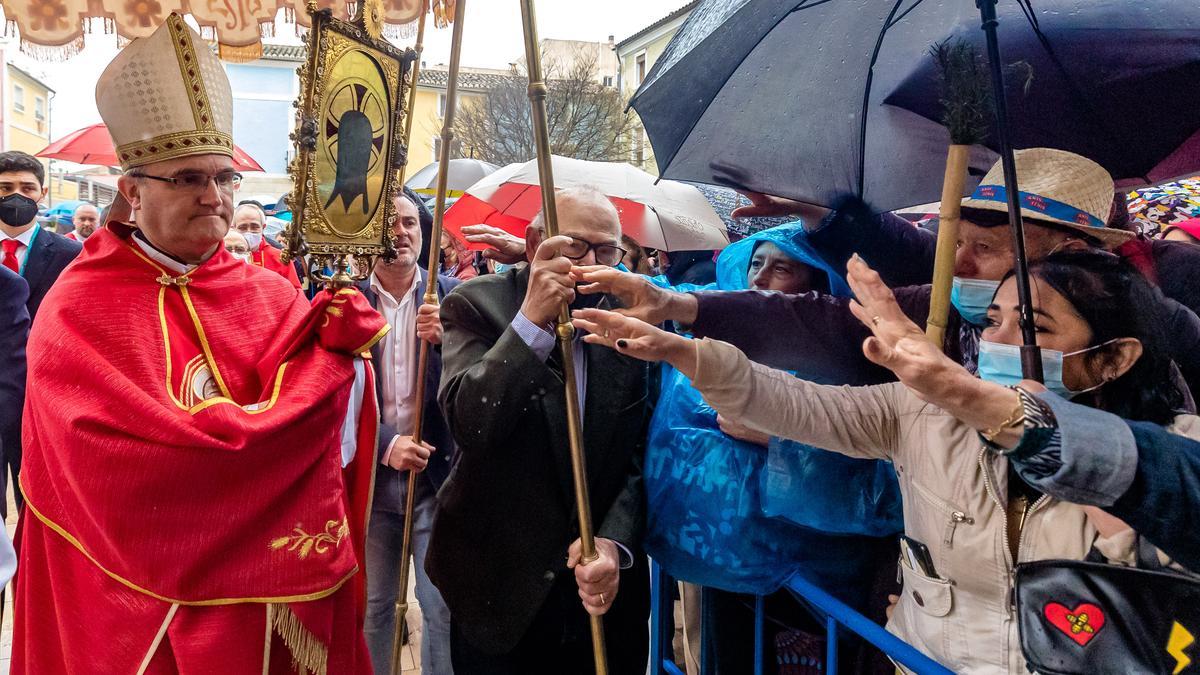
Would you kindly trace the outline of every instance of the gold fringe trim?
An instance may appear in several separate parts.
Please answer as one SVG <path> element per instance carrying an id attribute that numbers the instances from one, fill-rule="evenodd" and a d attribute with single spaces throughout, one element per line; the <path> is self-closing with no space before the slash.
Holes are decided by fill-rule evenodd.
<path id="1" fill-rule="evenodd" d="M 293 667 L 303 675 L 327 675 L 328 650 L 300 621 L 286 605 L 274 605 L 273 627 L 291 653 Z"/>
<path id="2" fill-rule="evenodd" d="M 218 43 L 218 57 L 223 61 L 234 63 L 244 63 L 254 61 L 262 57 L 263 53 L 263 46 L 261 42 L 257 42 L 253 44 L 245 46 L 232 46 Z"/>

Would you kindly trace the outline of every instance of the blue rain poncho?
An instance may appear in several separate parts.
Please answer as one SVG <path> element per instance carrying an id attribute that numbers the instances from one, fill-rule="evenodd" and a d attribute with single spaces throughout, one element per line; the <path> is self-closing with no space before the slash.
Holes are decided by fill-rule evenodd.
<path id="1" fill-rule="evenodd" d="M 675 578 L 735 592 L 763 594 L 776 590 L 792 573 L 800 571 L 816 583 L 832 587 L 851 583 L 866 565 L 862 536 L 885 536 L 903 530 L 899 490 L 889 462 L 856 459 L 773 437 L 768 449 L 724 435 L 716 421 L 716 413 L 680 373 L 664 365 L 660 397 L 650 428 L 644 469 L 648 508 L 646 551 Z M 825 272 L 833 294 L 845 298 L 851 293 L 843 278 L 825 265 L 807 244 L 801 223 L 796 222 L 765 230 L 728 246 L 717 259 L 717 283 L 702 287 L 671 287 L 677 290 L 741 290 L 747 288 L 747 272 L 753 255 L 760 242 L 771 242 L 792 259 Z M 747 317 L 747 330 L 772 330 L 754 323 L 754 317 Z M 663 277 L 651 280 L 659 286 L 670 287 Z"/>

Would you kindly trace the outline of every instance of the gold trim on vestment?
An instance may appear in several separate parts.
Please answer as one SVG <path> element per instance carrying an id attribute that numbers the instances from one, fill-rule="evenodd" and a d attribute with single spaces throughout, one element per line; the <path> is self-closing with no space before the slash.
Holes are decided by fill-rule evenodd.
<path id="1" fill-rule="evenodd" d="M 166 371 L 166 390 L 171 401 L 180 409 L 194 415 L 207 408 L 219 404 L 232 404 L 248 414 L 260 414 L 273 408 L 277 401 L 281 391 L 283 377 L 289 362 L 284 362 L 276 372 L 272 395 L 262 407 L 252 410 L 248 410 L 233 399 L 220 376 L 214 358 L 211 353 L 197 314 L 186 292 L 186 284 L 161 284 L 159 290 L 158 300 L 159 322 L 163 339 Z M 186 405 L 176 397 L 172 379 L 173 369 L 171 355 L 170 339 L 165 309 L 165 295 L 168 287 L 178 288 L 197 332 L 203 354 L 224 396 L 212 398 L 190 407 Z M 130 250 L 138 257 L 165 275 L 171 276 L 166 270 L 139 251 L 135 244 L 128 243 Z M 182 275 L 178 275 L 172 278 L 189 277 L 195 267 Z"/>
<path id="2" fill-rule="evenodd" d="M 179 607 L 179 604 L 172 604 L 168 611 L 166 616 L 143 659 L 136 675 L 144 675 L 167 632 L 169 626 Z"/>
<path id="3" fill-rule="evenodd" d="M 364 345 L 351 353 L 358 354 L 369 353 L 370 349 L 374 346 L 388 334 L 392 328 L 390 324 L 386 324 Z"/>
<path id="4" fill-rule="evenodd" d="M 222 598 L 206 600 L 184 600 L 167 597 L 144 588 L 107 569 L 89 553 L 77 539 L 58 524 L 50 520 L 33 505 L 23 487 L 23 476 L 19 481 L 25 500 L 25 504 L 29 511 L 44 524 L 63 538 L 74 547 L 99 569 L 111 578 L 134 591 L 163 602 L 187 606 L 215 606 L 254 603 L 280 603 L 305 602 L 322 599 L 331 595 L 338 590 L 360 570 L 356 564 L 350 572 L 329 588 L 309 594 L 272 597 L 261 597 Z"/>
<path id="5" fill-rule="evenodd" d="M 203 327 L 192 302 L 186 286 L 177 286 L 185 306 L 196 330 L 201 349 L 209 363 L 210 368 L 219 388 L 224 396 L 232 400 L 233 398 L 221 374 L 206 337 Z"/>

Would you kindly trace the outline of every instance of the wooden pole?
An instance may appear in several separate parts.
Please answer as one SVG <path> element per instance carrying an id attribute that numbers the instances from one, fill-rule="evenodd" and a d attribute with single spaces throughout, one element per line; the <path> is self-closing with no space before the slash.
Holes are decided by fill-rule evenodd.
<path id="1" fill-rule="evenodd" d="M 440 149 L 436 204 L 433 227 L 430 233 L 427 282 L 423 303 L 438 304 L 437 286 L 440 237 L 445 214 L 450 153 L 453 139 L 453 126 L 456 114 L 457 86 L 466 0 L 457 0 L 453 25 L 446 105 L 441 136 L 442 144 Z M 407 599 L 417 472 L 409 470 L 407 483 L 401 556 L 398 574 L 399 579 L 395 613 L 395 629 L 391 668 L 392 675 L 400 675 L 403 624 L 408 607 Z M 413 442 L 422 443 L 424 405 L 429 354 L 431 346 L 428 341 L 422 340 L 419 353 L 415 394 Z M 415 104 L 415 74 L 411 100 Z M 424 29 L 424 17 L 422 13 L 419 31 Z M 407 124 L 411 132 L 411 109 Z"/>
<path id="2" fill-rule="evenodd" d="M 574 363 L 573 344 L 574 329 L 571 323 L 568 305 L 564 303 L 560 308 L 556 331 L 562 358 L 570 452 L 581 545 L 581 561 L 586 564 L 597 559 L 593 530 L 582 433 L 582 424 Z M 552 162 L 545 101 L 548 89 L 543 79 L 533 0 L 520 0 L 529 82 L 528 88 L 542 199 L 542 209 L 547 237 L 557 236 L 558 228 Z M 607 675 L 607 661 L 602 616 L 589 615 L 596 675 Z"/>
<path id="3" fill-rule="evenodd" d="M 970 147 L 965 145 L 950 145 L 949 148 L 939 211 L 939 221 L 930 309 L 926 329 L 926 337 L 939 349 L 944 349 L 944 339 L 950 305 L 951 286 L 953 278 L 959 226 L 961 218 L 961 201 L 966 179 Z"/>

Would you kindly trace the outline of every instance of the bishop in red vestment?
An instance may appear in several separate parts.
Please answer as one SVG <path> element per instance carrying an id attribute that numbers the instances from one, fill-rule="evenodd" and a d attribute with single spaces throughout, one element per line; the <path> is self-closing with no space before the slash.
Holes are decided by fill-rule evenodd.
<path id="1" fill-rule="evenodd" d="M 389 328 L 356 291 L 324 292 L 311 304 L 282 276 L 235 260 L 222 245 L 239 179 L 231 162 L 230 86 L 207 44 L 175 14 L 153 36 L 131 42 L 110 65 L 98 84 L 98 104 L 126 169 L 118 188 L 135 210 L 137 227 L 114 223 L 88 237 L 84 251 L 46 298 L 29 341 L 29 393 L 24 414 L 25 462 L 20 480 L 28 505 L 21 525 L 12 672 L 42 674 L 304 673 L 353 674 L 371 672 L 361 629 L 364 603 L 363 546 L 373 467 L 376 415 L 370 369 L 361 357 Z M 135 97 L 130 87 L 154 94 Z M 250 283 L 260 292 L 241 292 Z"/>

